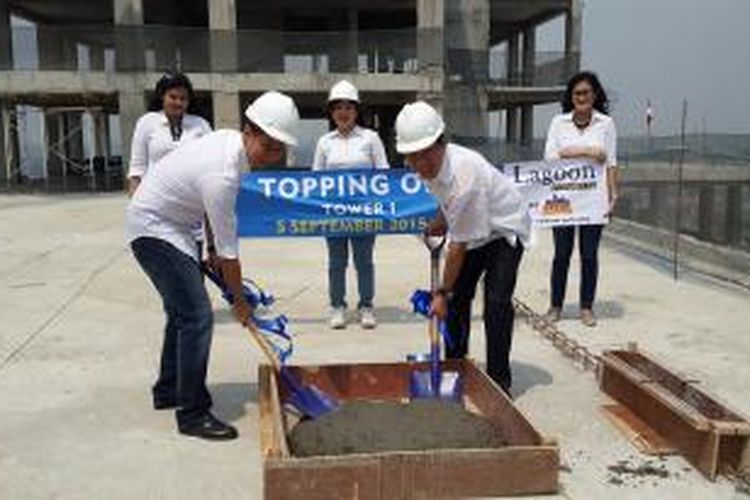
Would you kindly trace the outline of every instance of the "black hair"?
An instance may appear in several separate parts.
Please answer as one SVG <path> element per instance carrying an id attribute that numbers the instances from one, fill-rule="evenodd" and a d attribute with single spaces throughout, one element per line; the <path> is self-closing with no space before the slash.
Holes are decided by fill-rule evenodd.
<path id="1" fill-rule="evenodd" d="M 355 107 L 357 112 L 357 116 L 355 120 L 355 125 L 362 127 L 366 127 L 366 121 L 364 115 L 364 111 L 363 107 L 359 102 L 342 99 L 336 99 L 338 100 L 328 101 L 326 108 L 326 116 L 328 120 L 329 126 L 329 130 L 333 130 L 337 128 L 335 121 L 334 122 L 332 114 L 334 106 L 339 102 L 344 101 L 352 103 Z"/>
<path id="2" fill-rule="evenodd" d="M 566 90 L 561 103 L 563 112 L 567 113 L 574 110 L 573 99 L 572 99 L 574 87 L 582 82 L 586 82 L 590 84 L 594 93 L 594 99 L 593 108 L 599 112 L 608 115 L 610 110 L 609 100 L 604 89 L 595 73 L 588 71 L 581 71 L 570 78 L 567 84 Z"/>
<path id="3" fill-rule="evenodd" d="M 185 113 L 196 114 L 194 92 L 192 84 L 189 78 L 184 74 L 179 72 L 167 71 L 156 83 L 153 96 L 150 102 L 148 110 L 156 112 L 163 110 L 163 102 L 164 96 L 168 90 L 176 88 L 182 88 L 186 89 L 188 96 L 188 108 Z"/>

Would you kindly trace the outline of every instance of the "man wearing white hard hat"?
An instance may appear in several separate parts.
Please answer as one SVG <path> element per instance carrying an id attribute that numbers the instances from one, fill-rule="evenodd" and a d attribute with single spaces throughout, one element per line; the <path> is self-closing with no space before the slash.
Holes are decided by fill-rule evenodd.
<path id="1" fill-rule="evenodd" d="M 332 87 L 329 94 L 327 110 L 331 131 L 322 136 L 317 143 L 312 170 L 331 170 L 359 168 L 366 169 L 388 169 L 389 165 L 381 139 L 375 131 L 362 126 L 359 94 L 357 88 L 347 80 L 341 80 Z M 373 310 L 373 303 L 375 291 L 375 269 L 373 259 L 375 235 L 359 235 L 350 237 L 340 236 L 326 238 L 328 253 L 328 267 L 329 297 L 331 309 L 330 326 L 334 329 L 346 328 L 346 274 L 350 245 L 357 276 L 359 299 L 357 306 L 361 326 L 366 329 L 376 328 L 376 320 Z"/>
<path id="2" fill-rule="evenodd" d="M 407 163 L 416 171 L 439 202 L 439 212 L 428 228 L 428 235 L 448 234 L 449 242 L 445 266 L 440 286 L 432 299 L 431 309 L 440 319 L 447 319 L 448 330 L 453 342 L 446 350 L 447 357 L 458 358 L 467 356 L 472 303 L 478 281 L 484 275 L 484 321 L 487 351 L 487 371 L 491 378 L 507 393 L 512 381 L 509 359 L 514 318 L 512 299 L 519 264 L 530 235 L 531 221 L 520 194 L 511 181 L 477 152 L 444 141 L 445 124 L 437 111 L 425 102 L 420 101 L 403 106 L 396 119 L 397 151 L 405 155 Z"/>
<path id="3" fill-rule="evenodd" d="M 158 378 L 152 390 L 154 409 L 175 409 L 179 433 L 207 439 L 232 439 L 238 435 L 235 428 L 218 420 L 210 413 L 211 397 L 206 387 L 206 377 L 213 323 L 212 309 L 203 281 L 200 259 L 191 230 L 205 219 L 209 264 L 223 276 L 234 297 L 233 314 L 242 325 L 248 323 L 252 311 L 243 294 L 234 208 L 239 188 L 240 174 L 246 165 L 257 166 L 280 162 L 287 146 L 296 145 L 296 131 L 300 118 L 292 98 L 277 92 L 266 92 L 246 108 L 242 130 L 219 130 L 208 134 L 168 154 L 145 176 L 127 208 L 126 227 L 127 237 L 135 258 L 160 295 L 167 316 Z"/>

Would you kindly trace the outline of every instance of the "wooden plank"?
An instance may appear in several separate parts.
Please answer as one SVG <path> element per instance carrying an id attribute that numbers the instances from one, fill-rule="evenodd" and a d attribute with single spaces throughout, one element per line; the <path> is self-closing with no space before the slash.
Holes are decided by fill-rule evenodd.
<path id="1" fill-rule="evenodd" d="M 693 408 L 706 419 L 737 422 L 747 421 L 745 419 L 712 396 L 695 387 L 697 381 L 673 372 L 660 363 L 651 356 L 642 352 L 632 351 L 610 351 L 607 356 L 608 360 L 618 359 L 646 377 L 650 383 L 658 384 L 675 398 L 682 401 Z"/>
<path id="2" fill-rule="evenodd" d="M 718 444 L 710 438 L 710 432 L 695 429 L 689 422 L 674 412 L 673 408 L 665 404 L 659 399 L 654 398 L 651 393 L 645 391 L 642 385 L 632 381 L 615 369 L 605 365 L 600 380 L 600 389 L 614 399 L 628 408 L 648 425 L 667 440 L 691 463 L 709 478 L 714 479 L 717 471 L 713 464 L 712 456 L 718 453 Z"/>
<path id="3" fill-rule="evenodd" d="M 269 365 L 263 364 L 258 366 L 259 400 L 259 425 L 262 457 L 277 457 L 290 456 L 286 439 L 286 434 L 282 426 L 281 414 L 282 414 L 278 388 L 273 370 Z"/>
<path id="4" fill-rule="evenodd" d="M 380 479 L 379 475 L 380 465 L 378 458 L 359 455 L 346 457 L 321 457 L 301 459 L 267 460 L 264 465 L 264 499 L 269 500 L 353 500 L 379 500 Z"/>
<path id="5" fill-rule="evenodd" d="M 497 450 L 441 450 L 418 452 L 322 457 L 272 461 L 265 469 L 265 499 L 371 499 L 392 500 L 414 498 L 444 498 L 538 494 L 554 493 L 558 491 L 559 453 L 557 447 L 511 447 Z"/>
<path id="6" fill-rule="evenodd" d="M 431 452 L 402 454 L 384 457 L 381 468 L 381 498 L 389 500 L 393 498 L 453 498 L 499 496 L 554 493 L 558 490 L 559 455 L 556 447 L 509 447 L 504 449 L 490 450 L 443 450 Z"/>
<path id="7" fill-rule="evenodd" d="M 669 406 L 678 415 L 685 420 L 693 427 L 707 431 L 711 428 L 709 420 L 697 410 L 667 391 L 655 381 L 629 365 L 625 362 L 617 358 L 613 357 L 608 353 L 602 356 L 603 371 L 616 371 L 620 373 L 622 377 L 627 378 L 630 382 L 638 385 L 645 391 L 649 392 L 653 398 L 658 399 L 665 405 Z"/>
<path id="8" fill-rule="evenodd" d="M 600 409 L 605 416 L 625 437 L 630 442 L 640 451 L 645 454 L 662 456 L 676 453 L 675 447 L 636 415 L 621 404 L 608 404 L 600 406 Z"/>

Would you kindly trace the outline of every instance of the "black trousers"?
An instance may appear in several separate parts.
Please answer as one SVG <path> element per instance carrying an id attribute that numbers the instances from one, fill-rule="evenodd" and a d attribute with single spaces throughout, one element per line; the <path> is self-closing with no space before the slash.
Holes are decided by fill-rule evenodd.
<path id="1" fill-rule="evenodd" d="M 594 302 L 598 277 L 598 250 L 604 225 L 577 225 L 579 236 L 579 248 L 581 267 L 581 274 L 579 300 L 581 309 L 591 309 Z M 573 249 L 576 226 L 553 227 L 553 233 L 555 253 L 551 273 L 551 305 L 558 308 L 562 308 L 566 291 L 569 266 Z"/>
<path id="2" fill-rule="evenodd" d="M 516 283 L 517 273 L 523 252 L 523 247 L 519 241 L 514 248 L 503 238 L 499 238 L 479 248 L 467 251 L 463 265 L 453 290 L 453 296 L 450 302 L 447 323 L 450 336 L 453 341 L 451 346 L 446 346 L 446 357 L 451 358 L 463 358 L 468 352 L 472 304 L 479 279 L 484 275 L 484 300 L 485 306 L 483 318 L 485 326 L 487 370 L 489 376 L 507 392 L 512 382 L 509 357 L 510 353 L 514 320 L 514 311 L 512 299 Z"/>

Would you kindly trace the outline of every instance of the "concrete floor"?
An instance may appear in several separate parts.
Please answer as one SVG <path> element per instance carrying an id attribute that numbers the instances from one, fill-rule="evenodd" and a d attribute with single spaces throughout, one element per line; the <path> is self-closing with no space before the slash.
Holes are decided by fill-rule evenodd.
<path id="1" fill-rule="evenodd" d="M 215 295 L 216 323 L 209 380 L 218 414 L 236 424 L 242 437 L 230 443 L 209 443 L 177 435 L 171 413 L 151 410 L 149 392 L 158 356 L 163 318 L 157 296 L 122 243 L 124 196 L 47 197 L 0 196 L 0 499 L 261 498 L 262 486 L 255 381 L 259 355 L 219 298 Z M 603 246 L 597 329 L 584 329 L 575 318 L 575 305 L 568 310 L 560 328 L 596 351 L 635 341 L 677 369 L 703 381 L 703 385 L 742 413 L 749 416 L 750 344 L 747 339 L 750 292 L 691 275 L 675 283 L 665 265 L 629 251 Z M 541 432 L 559 439 L 563 463 L 560 498 L 646 498 L 709 499 L 748 498 L 725 478 L 711 484 L 679 457 L 656 460 L 640 455 L 600 416 L 598 405 L 606 400 L 598 391 L 592 373 L 581 371 L 522 322 L 517 323 L 513 359 L 516 402 Z M 378 238 L 377 261 L 379 329 L 365 333 L 356 324 L 336 333 L 326 327 L 325 247 L 320 239 L 243 241 L 242 258 L 246 272 L 277 294 L 277 310 L 287 314 L 297 335 L 295 363 L 393 361 L 425 348 L 424 322 L 411 316 L 407 302 L 412 290 L 427 283 L 427 254 L 412 236 Z M 546 309 L 550 235 L 541 231 L 537 246 L 524 257 L 517 296 L 539 311 Z M 667 470 L 668 478 L 618 475 L 607 469 L 625 459 L 632 467 L 651 463 Z M 472 339 L 472 356 L 483 361 L 484 342 L 481 333 Z M 573 264 L 569 297 L 577 296 L 577 264 Z"/>

